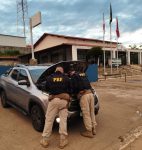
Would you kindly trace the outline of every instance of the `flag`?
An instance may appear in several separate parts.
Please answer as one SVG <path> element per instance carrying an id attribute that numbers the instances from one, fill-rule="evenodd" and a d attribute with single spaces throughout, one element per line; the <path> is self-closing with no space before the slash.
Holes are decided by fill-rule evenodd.
<path id="1" fill-rule="evenodd" d="M 116 34 L 118 39 L 120 36 L 119 27 L 118 22 L 118 18 L 116 16 Z"/>
<path id="2" fill-rule="evenodd" d="M 110 5 L 110 23 L 109 21 L 110 25 L 112 21 L 112 11 L 111 2 Z"/>
<path id="3" fill-rule="evenodd" d="M 105 35 L 105 24 L 104 13 L 103 14 L 103 32 Z"/>

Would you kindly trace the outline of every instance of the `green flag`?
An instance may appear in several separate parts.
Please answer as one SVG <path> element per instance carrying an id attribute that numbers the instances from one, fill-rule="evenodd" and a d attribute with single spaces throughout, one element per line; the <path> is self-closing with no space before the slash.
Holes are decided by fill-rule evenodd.
<path id="1" fill-rule="evenodd" d="M 110 23 L 109 21 L 110 25 L 112 21 L 112 11 L 111 2 L 110 5 Z"/>

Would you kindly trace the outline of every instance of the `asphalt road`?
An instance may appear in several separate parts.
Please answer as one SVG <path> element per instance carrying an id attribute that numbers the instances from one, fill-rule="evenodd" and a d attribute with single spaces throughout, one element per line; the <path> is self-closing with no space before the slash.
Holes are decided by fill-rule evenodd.
<path id="1" fill-rule="evenodd" d="M 142 125 L 142 117 L 139 112 L 142 112 L 142 81 L 142 77 L 135 76 L 137 77 L 132 77 L 127 80 L 127 83 L 124 82 L 124 79 L 108 79 L 105 81 L 100 81 L 94 84 L 100 99 L 100 109 L 99 113 L 96 118 L 98 123 L 97 130 L 97 135 L 92 139 L 86 138 L 81 136 L 80 132 L 84 127 L 81 119 L 76 119 L 72 120 L 68 126 L 69 136 L 69 145 L 64 149 L 67 150 L 116 150 L 120 149 L 120 148 L 123 143 L 123 137 L 132 130 Z M 40 146 L 39 142 L 41 138 L 41 133 L 35 131 L 32 126 L 30 119 L 22 114 L 18 111 L 12 108 L 5 109 L 0 106 L 0 150 L 41 150 L 45 149 Z M 55 125 L 53 131 L 50 144 L 48 149 L 54 150 L 58 149 L 59 140 L 58 127 L 59 126 Z M 138 146 L 137 150 L 141 150 L 141 146 Z"/>

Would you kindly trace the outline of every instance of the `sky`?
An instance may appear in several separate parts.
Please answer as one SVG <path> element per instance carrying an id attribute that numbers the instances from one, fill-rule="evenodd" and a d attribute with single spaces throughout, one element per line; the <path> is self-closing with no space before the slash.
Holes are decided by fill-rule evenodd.
<path id="1" fill-rule="evenodd" d="M 112 26 L 112 41 L 116 41 L 116 17 L 118 17 L 120 36 L 117 42 L 120 42 L 126 46 L 137 44 L 135 45 L 142 45 L 142 1 L 140 0 L 110 0 L 112 1 L 106 0 L 27 0 L 28 6 L 28 11 L 26 23 L 26 31 L 27 43 L 30 43 L 29 22 L 29 18 L 34 15 L 37 11 L 41 11 L 42 17 L 42 24 L 34 28 L 33 31 L 34 43 L 45 33 L 59 34 L 63 35 L 98 39 L 103 40 L 103 13 L 104 13 L 106 29 L 105 36 L 105 40 L 109 40 L 110 38 L 109 17 L 110 19 L 110 2 L 112 6 L 112 13 L 113 19 L 111 24 Z M 6 0 L 0 2 L 0 34 L 4 34 L 18 36 L 23 36 L 21 13 L 18 13 L 18 27 L 17 24 L 17 6 L 16 4 L 17 0 Z"/>

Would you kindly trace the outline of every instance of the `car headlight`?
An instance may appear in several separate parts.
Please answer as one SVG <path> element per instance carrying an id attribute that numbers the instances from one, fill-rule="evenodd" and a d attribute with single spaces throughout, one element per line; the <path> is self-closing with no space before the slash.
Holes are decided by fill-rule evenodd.
<path id="1" fill-rule="evenodd" d="M 49 97 L 49 94 L 45 92 L 42 91 L 42 95 L 43 94 Z"/>

